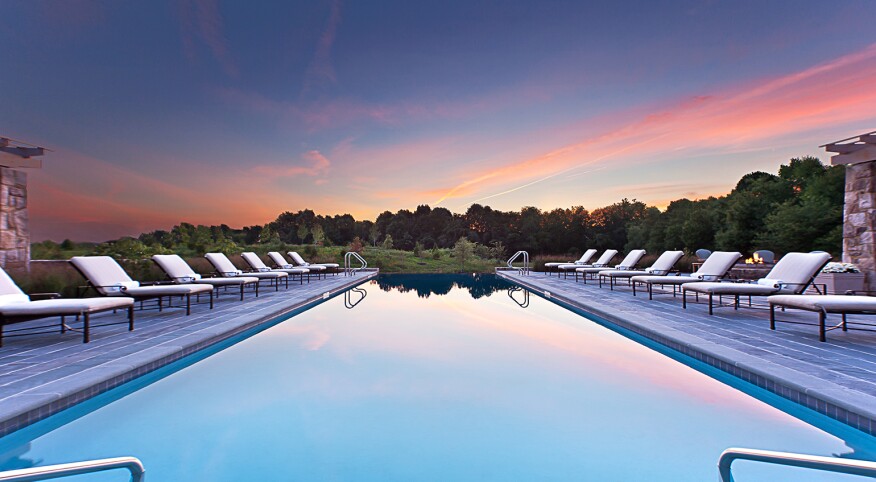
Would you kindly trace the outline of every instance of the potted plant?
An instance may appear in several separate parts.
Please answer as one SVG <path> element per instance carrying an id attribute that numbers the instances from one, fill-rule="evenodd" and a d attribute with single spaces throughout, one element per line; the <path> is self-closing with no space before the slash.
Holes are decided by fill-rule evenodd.
<path id="1" fill-rule="evenodd" d="M 862 291 L 864 287 L 864 283 L 865 275 L 853 264 L 849 263 L 831 262 L 826 265 L 816 277 L 814 283 L 818 285 L 819 289 L 824 288 L 826 294 L 844 294 L 849 291 Z"/>

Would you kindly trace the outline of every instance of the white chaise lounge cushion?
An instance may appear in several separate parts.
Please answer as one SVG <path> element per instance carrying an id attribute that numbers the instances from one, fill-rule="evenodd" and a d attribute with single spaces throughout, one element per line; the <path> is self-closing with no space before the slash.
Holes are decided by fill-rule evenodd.
<path id="1" fill-rule="evenodd" d="M 70 263 L 74 265 L 88 280 L 95 288 L 100 293 L 107 296 L 125 296 L 121 286 L 126 286 L 134 281 L 128 275 L 120 265 L 112 258 L 108 256 L 75 256 L 70 259 Z"/>
<path id="2" fill-rule="evenodd" d="M 339 264 L 333 263 L 325 263 L 313 264 L 306 262 L 297 252 L 291 251 L 287 253 L 293 260 L 295 264 L 309 268 L 313 266 L 322 266 L 326 268 L 331 268 L 335 269 L 339 267 Z"/>
<path id="3" fill-rule="evenodd" d="M 24 293 L 4 270 L 0 269 L 0 303 L 7 303 L 14 302 L 29 301 L 29 297 Z"/>
<path id="4" fill-rule="evenodd" d="M 199 274 L 195 273 L 192 269 L 179 255 L 174 254 L 172 255 L 153 255 L 152 259 L 163 269 L 171 279 L 178 283 L 194 283 L 215 286 L 232 286 L 259 282 L 258 278 L 252 277 L 240 276 L 227 278 L 223 277 L 209 278 L 204 278 Z"/>
<path id="5" fill-rule="evenodd" d="M 613 249 L 608 249 L 591 265 L 582 265 L 574 263 L 558 265 L 558 269 L 567 270 L 576 270 L 579 268 L 593 268 L 604 269 L 613 258 L 617 255 L 618 251 Z"/>
<path id="6" fill-rule="evenodd" d="M 689 290 L 697 292 L 719 294 L 733 294 L 763 296 L 774 294 L 800 294 L 816 274 L 827 262 L 830 258 L 829 253 L 819 252 L 811 253 L 789 253 L 782 257 L 767 275 L 756 283 L 719 283 L 707 282 L 682 284 L 683 290 Z"/>
<path id="7" fill-rule="evenodd" d="M 871 312 L 876 313 L 876 297 L 868 296 L 846 295 L 775 295 L 769 297 L 768 301 L 771 305 L 775 305 L 811 311 L 842 312 Z"/>
<path id="8" fill-rule="evenodd" d="M 595 254 L 598 251 L 595 249 L 588 249 L 582 255 L 579 259 L 573 262 L 553 262 L 545 263 L 545 267 L 557 267 L 563 265 L 586 265 Z"/>
<path id="9" fill-rule="evenodd" d="M 102 297 L 98 298 L 78 298 L 41 300 L 0 306 L 0 316 L 9 317 L 74 315 L 114 309 L 128 308 L 134 304 L 134 299 L 127 297 Z"/>
<path id="10" fill-rule="evenodd" d="M 633 268 L 641 259 L 647 252 L 643 249 L 639 249 L 635 250 L 631 250 L 623 260 L 619 264 L 615 266 L 615 269 L 622 270 L 628 270 Z"/>
<path id="11" fill-rule="evenodd" d="M 239 276 L 254 277 L 261 279 L 266 279 L 287 277 L 288 273 L 275 271 L 263 272 L 244 273 L 236 268 L 227 257 L 222 253 L 208 253 L 204 255 L 213 265 L 217 272 L 226 277 L 237 277 Z"/>
<path id="12" fill-rule="evenodd" d="M 706 259 L 696 272 L 692 273 L 692 277 L 697 278 L 703 281 L 716 281 L 725 276 L 732 266 L 742 258 L 742 254 L 738 252 L 712 252 Z"/>

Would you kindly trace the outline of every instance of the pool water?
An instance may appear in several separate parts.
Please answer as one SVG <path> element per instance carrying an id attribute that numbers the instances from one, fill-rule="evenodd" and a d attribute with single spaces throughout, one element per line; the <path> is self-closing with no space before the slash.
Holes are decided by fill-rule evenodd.
<path id="1" fill-rule="evenodd" d="M 408 481 L 491 480 L 716 481 L 720 451 L 732 446 L 876 459 L 874 438 L 678 356 L 674 358 L 534 295 L 529 296 L 491 275 L 382 275 L 346 296 L 339 296 L 214 353 L 182 363 L 0 439 L 0 470 L 130 454 L 144 461 L 149 481 L 274 481 L 303 480 Z M 737 461 L 733 471 L 739 482 L 774 480 L 858 480 L 852 477 Z M 101 481 L 126 480 L 121 471 L 71 479 Z"/>

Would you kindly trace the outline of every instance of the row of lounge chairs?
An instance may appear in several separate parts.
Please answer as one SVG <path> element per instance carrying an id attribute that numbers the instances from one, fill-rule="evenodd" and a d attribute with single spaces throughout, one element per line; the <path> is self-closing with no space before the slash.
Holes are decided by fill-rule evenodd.
<path id="1" fill-rule="evenodd" d="M 266 281 L 278 291 L 281 279 L 288 286 L 289 277 L 298 277 L 301 283 L 313 276 L 324 277 L 329 270 L 337 274 L 340 265 L 333 263 L 315 264 L 307 263 L 297 252 L 290 252 L 291 264 L 278 252 L 268 253 L 276 268 L 269 268 L 256 253 L 246 252 L 241 255 L 252 271 L 240 271 L 223 253 L 207 253 L 205 257 L 215 269 L 213 276 L 205 277 L 195 272 L 187 262 L 177 255 L 156 255 L 151 258 L 166 274 L 167 282 L 146 284 L 133 280 L 115 260 L 108 256 L 75 256 L 68 261 L 87 280 L 87 288 L 94 290 L 100 296 L 91 298 L 61 298 L 58 293 L 26 295 L 5 272 L 0 268 L 0 346 L 2 346 L 5 325 L 56 316 L 61 317 L 59 331 L 63 333 L 70 329 L 65 317 L 72 316 L 83 320 L 83 343 L 90 341 L 91 315 L 107 311 L 126 310 L 129 330 L 134 330 L 134 303 L 157 299 L 159 311 L 164 308 L 164 299 L 185 298 L 187 316 L 191 314 L 192 297 L 208 296 L 210 309 L 214 307 L 214 296 L 218 296 L 220 288 L 239 287 L 240 301 L 244 299 L 245 289 L 249 288 L 258 296 L 259 284 Z"/>
<path id="2" fill-rule="evenodd" d="M 615 267 L 607 267 L 610 260 L 616 256 L 617 250 L 606 250 L 598 260 L 591 265 L 586 263 L 595 255 L 595 250 L 589 250 L 578 261 L 567 263 L 547 263 L 545 270 L 550 276 L 551 270 L 573 272 L 577 281 L 580 274 L 585 283 L 589 279 L 598 278 L 600 288 L 606 280 L 613 290 L 617 279 L 626 279 L 635 297 L 637 287 L 646 286 L 649 298 L 653 300 L 653 286 L 671 286 L 674 297 L 680 289 L 682 297 L 682 305 L 686 310 L 688 292 L 694 293 L 698 301 L 700 293 L 708 297 L 708 314 L 713 315 L 715 297 L 732 296 L 734 308 L 739 308 L 740 297 L 766 297 L 770 308 L 770 328 L 775 329 L 776 323 L 775 308 L 795 308 L 819 313 L 819 340 L 826 341 L 826 317 L 828 313 L 842 314 L 842 323 L 837 326 L 847 331 L 846 314 L 876 314 L 876 297 L 848 295 L 809 295 L 803 294 L 832 257 L 826 252 L 796 253 L 787 253 L 762 279 L 745 281 L 725 279 L 731 269 L 743 256 L 737 252 L 711 252 L 699 268 L 688 276 L 670 275 L 672 269 L 684 254 L 679 251 L 666 251 L 650 267 L 640 271 L 633 269 L 644 255 L 644 250 L 633 250 Z"/>

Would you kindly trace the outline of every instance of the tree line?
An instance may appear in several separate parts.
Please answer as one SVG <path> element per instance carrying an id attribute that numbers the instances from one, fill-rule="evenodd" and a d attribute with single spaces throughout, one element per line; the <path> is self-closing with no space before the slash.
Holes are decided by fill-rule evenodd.
<path id="1" fill-rule="evenodd" d="M 743 176 L 728 195 L 698 200 L 681 199 L 671 202 L 664 211 L 634 199 L 627 199 L 590 211 L 581 206 L 543 211 L 535 207 L 524 207 L 518 211 L 502 211 L 474 203 L 462 214 L 453 213 L 446 208 L 421 205 L 413 210 L 385 211 L 374 220 L 357 220 L 350 214 L 322 216 L 309 209 L 283 213 L 266 225 L 233 229 L 228 226 L 198 226 L 182 222 L 169 231 L 161 230 L 143 234 L 136 240 L 148 249 L 198 254 L 209 251 L 235 252 L 242 246 L 313 245 L 334 245 L 367 244 L 412 251 L 436 248 L 452 248 L 461 238 L 504 252 L 526 250 L 533 254 L 575 254 L 587 248 L 645 249 L 654 254 L 666 250 L 684 250 L 689 253 L 701 248 L 749 253 L 757 249 L 767 249 L 777 252 L 824 250 L 837 255 L 841 250 L 844 185 L 844 166 L 827 166 L 815 157 L 801 157 L 781 166 L 777 174 L 754 172 Z"/>

